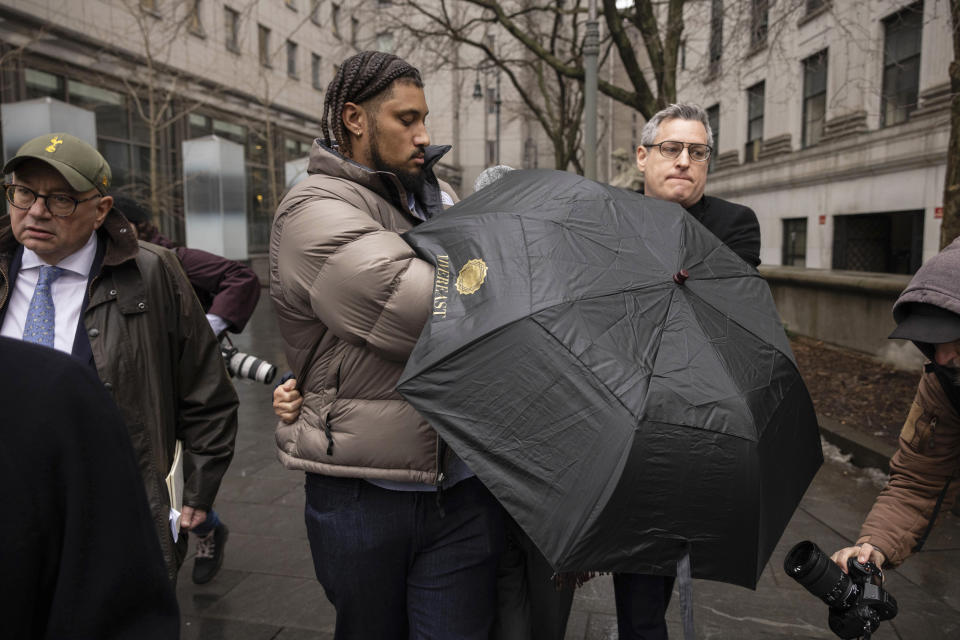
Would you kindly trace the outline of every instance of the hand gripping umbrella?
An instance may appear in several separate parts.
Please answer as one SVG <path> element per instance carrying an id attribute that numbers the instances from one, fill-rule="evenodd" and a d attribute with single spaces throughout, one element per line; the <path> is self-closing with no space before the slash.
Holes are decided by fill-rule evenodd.
<path id="1" fill-rule="evenodd" d="M 822 459 L 816 417 L 764 279 L 679 206 L 556 171 L 515 171 L 404 236 L 420 255 L 437 266 L 432 314 L 397 386 L 500 501 L 558 571 L 609 571 L 674 574 L 677 561 L 689 552 L 693 576 L 753 587 Z"/>

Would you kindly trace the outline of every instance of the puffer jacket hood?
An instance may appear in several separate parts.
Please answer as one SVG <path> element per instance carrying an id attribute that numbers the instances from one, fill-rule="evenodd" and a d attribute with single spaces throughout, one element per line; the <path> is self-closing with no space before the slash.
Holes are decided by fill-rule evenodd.
<path id="1" fill-rule="evenodd" d="M 960 316 L 960 238 L 957 238 L 938 254 L 923 264 L 896 301 L 893 307 L 893 316 L 898 325 L 908 315 L 910 305 L 918 303 L 928 304 L 947 310 Z M 916 345 L 926 357 L 933 359 L 933 345 L 915 341 Z"/>
<path id="2" fill-rule="evenodd" d="M 374 192 L 402 210 L 407 209 L 407 191 L 394 173 L 373 170 L 342 155 L 335 149 L 325 145 L 317 139 L 312 147 L 306 173 L 337 177 L 351 181 Z M 452 147 L 448 145 L 427 145 L 424 151 L 424 163 L 423 167 L 424 187 L 421 192 L 413 194 L 425 207 L 428 216 L 442 208 L 439 193 L 441 188 L 433 170 L 434 166 Z"/>

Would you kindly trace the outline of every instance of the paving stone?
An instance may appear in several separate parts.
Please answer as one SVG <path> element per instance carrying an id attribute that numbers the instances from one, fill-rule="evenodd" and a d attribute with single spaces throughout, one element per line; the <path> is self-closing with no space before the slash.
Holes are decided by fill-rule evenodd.
<path id="1" fill-rule="evenodd" d="M 181 640 L 271 640 L 277 636 L 281 629 L 271 625 L 255 624 L 226 619 L 208 618 L 197 618 L 189 616 L 184 616 L 181 621 Z"/>
<path id="2" fill-rule="evenodd" d="M 307 630 L 288 627 L 282 630 L 273 640 L 333 640 L 334 636 L 333 632 L 319 632 L 311 630 Z"/>
<path id="3" fill-rule="evenodd" d="M 217 500 L 216 507 L 221 518 L 230 528 L 231 534 L 238 533 L 276 538 L 285 538 L 305 541 L 307 537 L 302 508 L 273 504 L 260 504 Z"/>
<path id="4" fill-rule="evenodd" d="M 231 533 L 224 568 L 245 573 L 256 573 L 315 579 L 313 563 L 308 542 L 304 540 L 295 540 Z"/>
<path id="5" fill-rule="evenodd" d="M 230 619 L 282 627 L 291 627 L 329 633 L 334 631 L 335 611 L 326 599 L 322 589 L 315 579 L 309 579 L 252 573 L 205 611 L 205 617 Z"/>

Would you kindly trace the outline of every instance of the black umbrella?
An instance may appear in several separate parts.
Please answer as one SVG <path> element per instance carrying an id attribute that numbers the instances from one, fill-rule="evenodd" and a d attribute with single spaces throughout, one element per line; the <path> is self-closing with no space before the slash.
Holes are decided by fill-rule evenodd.
<path id="1" fill-rule="evenodd" d="M 496 496 L 558 571 L 613 571 L 673 574 L 678 560 L 689 551 L 693 575 L 752 587 L 822 460 L 816 417 L 764 279 L 679 206 L 555 171 L 515 171 L 404 236 L 420 255 L 437 266 L 433 311 L 401 379 L 399 390 L 427 419 Z"/>

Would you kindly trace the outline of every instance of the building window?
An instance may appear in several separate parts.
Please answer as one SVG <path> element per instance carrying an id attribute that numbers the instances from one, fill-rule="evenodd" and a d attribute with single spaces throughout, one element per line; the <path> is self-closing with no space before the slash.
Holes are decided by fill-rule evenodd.
<path id="1" fill-rule="evenodd" d="M 492 140 L 487 140 L 485 145 L 486 151 L 485 165 L 489 167 L 496 164 L 496 141 Z"/>
<path id="2" fill-rule="evenodd" d="M 258 26 L 258 48 L 260 64 L 264 67 L 271 68 L 270 53 L 270 40 L 271 30 L 262 24 Z"/>
<path id="3" fill-rule="evenodd" d="M 62 101 L 66 101 L 66 82 L 64 77 L 33 69 L 28 68 L 24 70 L 25 89 L 26 89 L 25 100 L 44 97 L 48 96 Z"/>
<path id="4" fill-rule="evenodd" d="M 237 53 L 240 53 L 239 42 L 239 33 L 240 13 L 230 7 L 224 7 L 226 46 L 227 50 Z"/>
<path id="5" fill-rule="evenodd" d="M 285 161 L 289 161 L 309 156 L 312 146 L 312 141 L 289 139 L 291 138 L 285 138 L 284 143 L 284 157 Z"/>
<path id="6" fill-rule="evenodd" d="M 356 46 L 358 38 L 359 30 L 359 21 L 356 17 L 351 17 L 351 21 L 350 40 L 351 45 Z"/>
<path id="7" fill-rule="evenodd" d="M 336 37 L 340 38 L 340 25 L 339 27 L 341 9 L 339 4 L 333 3 L 331 5 L 331 27 L 333 32 Z"/>
<path id="8" fill-rule="evenodd" d="M 320 55 L 311 52 L 311 80 L 313 88 L 319 90 L 323 90 L 321 77 L 322 59 Z"/>
<path id="9" fill-rule="evenodd" d="M 393 53 L 394 47 L 394 37 L 392 32 L 385 31 L 377 34 L 376 39 L 376 47 L 378 51 L 389 53 Z"/>
<path id="10" fill-rule="evenodd" d="M 90 110 L 95 113 L 98 136 L 103 136 L 115 138 L 129 138 L 129 119 L 126 96 L 122 94 L 100 87 L 87 84 L 69 79 L 70 103 Z"/>
<path id="11" fill-rule="evenodd" d="M 833 265 L 835 269 L 906 274 L 914 274 L 921 264 L 923 239 L 923 210 L 834 216 Z"/>
<path id="12" fill-rule="evenodd" d="M 809 147 L 817 144 L 822 140 L 825 119 L 828 55 L 827 50 L 823 50 L 803 61 L 804 84 L 803 89 L 803 125 L 802 138 L 804 147 Z"/>
<path id="13" fill-rule="evenodd" d="M 69 103 L 94 112 L 97 130 L 97 143 L 98 149 L 110 165 L 113 178 L 112 188 L 143 186 L 149 183 L 150 165 L 149 131 L 144 122 L 136 113 L 131 117 L 128 95 L 73 80 L 67 80 L 67 95 Z M 154 168 L 162 175 L 162 161 Z M 163 132 L 158 130 L 158 144 L 164 137 Z"/>
<path id="14" fill-rule="evenodd" d="M 313 23 L 317 25 L 321 25 L 320 19 L 320 15 L 319 11 L 320 5 L 320 0 L 311 0 L 310 18 Z"/>
<path id="15" fill-rule="evenodd" d="M 706 110 L 708 122 L 710 126 L 713 137 L 713 151 L 710 157 L 708 167 L 708 171 L 712 171 L 714 168 L 715 159 L 717 155 L 719 147 L 719 117 L 720 105 L 716 104 Z"/>
<path id="16" fill-rule="evenodd" d="M 294 11 L 297 11 L 297 0 L 284 0 L 286 6 L 290 9 Z"/>
<path id="17" fill-rule="evenodd" d="M 881 99 L 881 126 L 888 126 L 906 121 L 917 105 L 922 34 L 923 3 L 917 3 L 906 8 L 884 20 L 885 33 L 883 83 Z"/>
<path id="18" fill-rule="evenodd" d="M 710 39 L 709 46 L 709 73 L 711 76 L 719 73 L 719 66 L 722 54 L 723 44 L 723 4 L 722 0 L 712 0 L 711 7 Z"/>
<path id="19" fill-rule="evenodd" d="M 197 36 L 204 37 L 205 33 L 202 23 L 201 17 L 200 6 L 201 0 L 191 0 L 189 6 L 189 12 L 187 18 L 187 26 L 190 33 Z"/>
<path id="20" fill-rule="evenodd" d="M 686 70 L 686 39 L 680 41 L 679 46 L 680 70 Z"/>
<path id="21" fill-rule="evenodd" d="M 751 0 L 751 49 L 756 49 L 766 45 L 769 23 L 769 0 Z"/>
<path id="22" fill-rule="evenodd" d="M 806 250 L 807 218 L 795 218 L 793 219 L 783 219 L 782 265 L 791 266 L 806 267 Z"/>
<path id="23" fill-rule="evenodd" d="M 295 79 L 299 77 L 298 73 L 297 62 L 298 46 L 295 42 L 288 40 L 286 44 L 287 60 L 287 72 L 288 76 Z"/>
<path id="24" fill-rule="evenodd" d="M 807 15 L 813 14 L 819 10 L 827 5 L 828 0 L 806 0 L 805 5 L 805 10 Z"/>
<path id="25" fill-rule="evenodd" d="M 495 88 L 489 86 L 486 90 L 486 110 L 488 114 L 496 114 L 496 103 L 497 101 Z"/>
<path id="26" fill-rule="evenodd" d="M 139 4 L 142 10 L 153 14 L 157 14 L 157 0 L 140 0 Z"/>
<path id="27" fill-rule="evenodd" d="M 761 82 L 747 89 L 748 113 L 747 140 L 744 163 L 754 162 L 759 159 L 759 153 L 763 135 L 764 103 L 765 83 Z"/>

